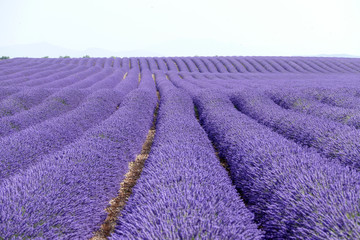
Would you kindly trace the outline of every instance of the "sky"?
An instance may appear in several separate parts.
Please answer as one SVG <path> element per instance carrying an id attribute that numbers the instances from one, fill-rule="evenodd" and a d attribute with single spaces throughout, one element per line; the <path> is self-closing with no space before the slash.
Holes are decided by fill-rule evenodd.
<path id="1" fill-rule="evenodd" d="M 20 0 L 0 0 L 0 55 L 8 55 L 12 57 L 28 54 L 28 57 L 39 57 L 44 54 L 54 57 L 62 53 L 76 55 L 91 53 L 95 55 L 180 56 L 284 56 L 305 56 L 342 54 L 360 56 L 360 0 L 190 0 L 175 1 L 169 0 Z"/>

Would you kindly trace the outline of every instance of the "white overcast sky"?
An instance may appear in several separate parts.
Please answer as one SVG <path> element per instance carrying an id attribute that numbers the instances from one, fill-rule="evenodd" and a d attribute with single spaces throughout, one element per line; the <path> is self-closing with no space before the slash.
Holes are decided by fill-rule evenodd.
<path id="1" fill-rule="evenodd" d="M 11 49 L 19 45 L 37 44 L 36 47 L 47 44 L 80 51 L 91 48 L 105 49 L 115 53 L 134 51 L 139 54 L 164 56 L 219 55 L 280 55 L 284 56 L 295 55 L 342 54 L 360 55 L 360 0 L 180 0 L 67 0 L 0 0 L 0 50 Z M 53 48 L 47 46 L 50 55 Z"/>

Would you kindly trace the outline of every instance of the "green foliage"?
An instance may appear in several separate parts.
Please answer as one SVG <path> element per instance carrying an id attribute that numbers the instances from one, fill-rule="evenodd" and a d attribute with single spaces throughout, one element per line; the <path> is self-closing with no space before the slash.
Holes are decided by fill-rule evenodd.
<path id="1" fill-rule="evenodd" d="M 85 56 L 82 57 L 84 58 L 90 58 L 90 56 L 89 55 L 85 55 Z"/>
<path id="2" fill-rule="evenodd" d="M 7 56 L 2 56 L 0 59 L 1 60 L 9 59 L 11 57 Z"/>
<path id="3" fill-rule="evenodd" d="M 70 58 L 70 56 L 61 56 L 58 58 Z"/>
<path id="4" fill-rule="evenodd" d="M 42 58 L 49 58 L 49 56 L 45 56 Z"/>

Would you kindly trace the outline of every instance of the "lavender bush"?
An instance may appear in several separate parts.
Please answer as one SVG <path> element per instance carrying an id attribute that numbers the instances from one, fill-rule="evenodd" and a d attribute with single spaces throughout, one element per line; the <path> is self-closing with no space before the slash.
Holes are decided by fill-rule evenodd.
<path id="1" fill-rule="evenodd" d="M 360 59 L 351 58 L 275 57 L 199 57 L 79 58 L 24 58 L 6 59 L 0 62 L 0 239 L 89 239 L 110 226 L 116 227 L 109 239 L 360 239 L 359 179 L 359 151 Z M 135 169 L 140 177 L 125 205 L 116 222 L 113 218 L 107 226 L 105 219 L 116 217 L 105 211 L 119 194 L 132 189 L 122 189 L 127 183 L 119 184 L 131 175 L 129 165 L 140 152 L 157 112 L 157 120 L 153 144 L 143 169 Z M 159 97 L 159 111 L 154 112 Z"/>

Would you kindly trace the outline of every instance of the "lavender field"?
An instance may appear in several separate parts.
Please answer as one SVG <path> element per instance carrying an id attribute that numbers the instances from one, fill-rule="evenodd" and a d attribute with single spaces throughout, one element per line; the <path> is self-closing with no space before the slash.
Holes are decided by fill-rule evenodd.
<path id="1" fill-rule="evenodd" d="M 17 58 L 0 61 L 0 239 L 264 239 L 360 239 L 360 59 L 344 58 L 278 57 L 157 57 L 151 58 Z"/>

